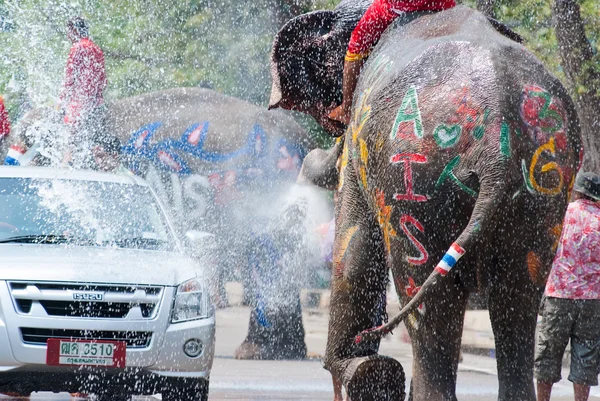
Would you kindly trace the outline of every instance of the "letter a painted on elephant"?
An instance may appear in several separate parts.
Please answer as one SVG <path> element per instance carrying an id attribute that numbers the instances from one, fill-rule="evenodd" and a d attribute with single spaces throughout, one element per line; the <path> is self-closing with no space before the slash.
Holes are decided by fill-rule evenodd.
<path id="1" fill-rule="evenodd" d="M 423 138 L 423 128 L 421 114 L 419 108 L 417 91 L 414 85 L 409 88 L 409 89 L 404 97 L 396 117 L 394 125 L 390 134 L 390 138 L 394 139 L 398 137 L 405 137 L 414 135 L 418 138 Z"/>
<path id="2" fill-rule="evenodd" d="M 408 200 L 406 201 L 427 202 L 427 196 L 415 194 L 413 190 L 413 180 L 411 163 L 427 163 L 427 158 L 425 155 L 408 153 L 394 155 L 391 159 L 391 164 L 404 163 L 404 175 L 405 189 L 406 193 L 402 194 L 394 194 L 394 199 L 401 201 Z"/>

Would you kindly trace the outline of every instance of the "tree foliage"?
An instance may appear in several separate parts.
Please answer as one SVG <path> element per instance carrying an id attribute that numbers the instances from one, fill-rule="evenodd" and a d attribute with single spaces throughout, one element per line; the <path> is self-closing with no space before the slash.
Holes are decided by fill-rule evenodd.
<path id="1" fill-rule="evenodd" d="M 82 15 L 90 21 L 92 38 L 105 50 L 109 83 L 107 98 L 118 98 L 164 88 L 179 86 L 204 86 L 260 104 L 267 103 L 270 88 L 269 55 L 273 37 L 283 23 L 297 14 L 316 9 L 336 7 L 338 0 L 257 0 L 242 2 L 237 0 L 49 0 L 0 0 L 0 60 L 3 66 L 0 72 L 0 92 L 6 95 L 10 112 L 15 117 L 25 100 L 37 105 L 55 102 L 60 91 L 65 60 L 70 45 L 65 37 L 65 23 L 73 15 Z M 564 80 L 552 18 L 552 0 L 463 0 L 458 2 L 471 6 L 490 7 L 498 19 L 506 23 L 527 39 L 526 45 L 555 73 Z M 597 0 L 579 0 L 588 38 L 597 57 L 600 40 L 600 6 Z M 600 68 L 596 59 L 588 64 L 590 68 Z M 577 86 L 578 91 L 599 90 Z"/>

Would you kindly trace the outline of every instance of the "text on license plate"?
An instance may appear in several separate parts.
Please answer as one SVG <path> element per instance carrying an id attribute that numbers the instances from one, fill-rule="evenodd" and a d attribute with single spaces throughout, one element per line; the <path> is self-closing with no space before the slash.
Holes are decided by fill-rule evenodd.
<path id="1" fill-rule="evenodd" d="M 72 365 L 116 367 L 124 368 L 126 359 L 126 343 L 121 341 L 72 340 L 52 339 L 48 339 L 47 344 L 47 354 L 46 363 L 49 365 Z"/>

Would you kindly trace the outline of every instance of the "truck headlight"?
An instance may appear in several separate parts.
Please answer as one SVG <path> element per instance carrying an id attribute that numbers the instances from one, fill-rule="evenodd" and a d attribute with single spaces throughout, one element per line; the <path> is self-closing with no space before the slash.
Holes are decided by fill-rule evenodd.
<path id="1" fill-rule="evenodd" d="M 201 283 L 196 279 L 191 279 L 178 286 L 173 306 L 172 317 L 172 323 L 176 323 L 199 319 L 208 317 L 209 311 L 208 298 Z"/>

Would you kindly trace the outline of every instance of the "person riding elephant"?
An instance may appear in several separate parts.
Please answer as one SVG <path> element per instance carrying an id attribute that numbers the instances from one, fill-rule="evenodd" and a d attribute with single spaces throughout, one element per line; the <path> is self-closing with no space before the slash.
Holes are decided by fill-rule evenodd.
<path id="1" fill-rule="evenodd" d="M 534 401 L 533 368 L 534 333 L 541 293 L 552 262 L 571 188 L 582 157 L 581 134 L 574 105 L 562 83 L 545 69 L 541 62 L 518 42 L 519 36 L 502 25 L 465 6 L 402 16 L 387 29 L 360 72 L 348 126 L 328 117 L 343 101 L 344 57 L 351 34 L 371 2 L 360 0 L 343 0 L 335 10 L 310 12 L 290 20 L 275 37 L 271 58 L 273 86 L 269 107 L 298 110 L 314 117 L 328 133 L 342 138 L 331 151 L 315 150 L 307 155 L 301 171 L 308 180 L 337 191 L 333 278 L 325 368 L 342 381 L 351 400 L 403 400 L 405 375 L 399 362 L 375 353 L 380 339 L 404 320 L 413 344 L 413 376 L 410 386 L 410 400 L 456 400 L 456 381 L 464 313 L 470 293 L 485 289 L 495 338 L 500 400 Z M 403 310 L 384 325 L 373 327 L 390 268 Z M 339 174 L 334 168 L 339 159 Z"/>
<path id="2" fill-rule="evenodd" d="M 330 113 L 328 117 L 349 125 L 351 114 L 352 100 L 360 72 L 373 46 L 392 22 L 398 18 L 400 14 L 427 11 L 440 11 L 456 6 L 455 0 L 375 0 L 361 19 L 352 33 L 345 58 L 342 89 L 343 93 L 343 100 L 341 105 Z"/>

